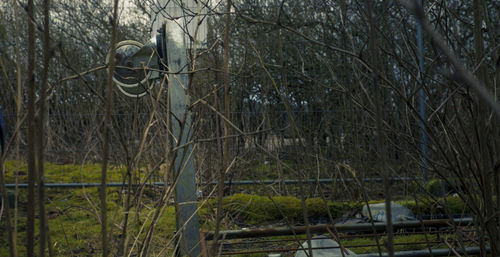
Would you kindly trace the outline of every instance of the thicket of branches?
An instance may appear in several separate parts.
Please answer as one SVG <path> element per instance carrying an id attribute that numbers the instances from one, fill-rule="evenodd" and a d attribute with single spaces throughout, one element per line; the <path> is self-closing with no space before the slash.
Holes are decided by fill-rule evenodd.
<path id="1" fill-rule="evenodd" d="M 367 198 L 368 191 L 389 201 L 392 195 L 403 194 L 401 187 L 390 184 L 390 178 L 412 177 L 412 190 L 421 190 L 424 170 L 429 171 L 429 177 L 442 179 L 468 204 L 481 231 L 482 256 L 486 245 L 490 245 L 494 257 L 500 250 L 499 214 L 500 206 L 500 147 L 498 93 L 500 78 L 500 31 L 496 21 L 500 20 L 500 4 L 495 1 L 424 1 L 424 69 L 420 71 L 416 37 L 417 17 L 421 10 L 412 8 L 414 2 L 326 0 L 296 1 L 264 0 L 210 2 L 205 18 L 208 25 L 207 41 L 204 47 L 191 47 L 188 93 L 193 124 L 188 130 L 194 148 L 198 182 L 250 179 L 278 179 L 354 178 L 357 182 L 367 177 L 383 177 L 383 186 L 372 187 L 361 183 L 342 187 L 348 194 L 330 194 L 331 198 L 355 199 Z M 7 123 L 8 147 L 2 158 L 26 160 L 30 149 L 28 108 L 29 72 L 29 22 L 34 26 L 34 78 L 35 122 L 41 120 L 37 132 L 44 131 L 41 155 L 48 161 L 70 163 L 100 162 L 106 159 L 102 154 L 104 143 L 106 92 L 111 89 L 109 150 L 111 163 L 124 165 L 128 168 L 123 180 L 142 183 L 152 176 L 137 177 L 137 170 L 165 174 L 165 181 L 174 181 L 168 165 L 179 149 L 169 138 L 169 126 L 183 120 L 170 117 L 166 81 L 161 79 L 144 98 L 136 99 L 124 96 L 117 90 L 107 87 L 106 62 L 114 20 L 112 2 L 98 0 L 84 1 L 53 0 L 48 3 L 35 0 L 32 16 L 30 6 L 22 1 L 7 1 L 0 4 L 0 62 L 1 76 L 0 101 Z M 121 3 L 116 24 L 116 42 L 127 39 L 146 42 L 152 34 L 150 22 L 159 17 L 167 17 L 158 1 L 137 0 Z M 298 189 L 303 199 L 314 192 L 300 186 L 288 188 L 278 183 L 272 191 L 284 195 Z M 200 188 L 207 195 L 222 197 L 233 190 L 220 184 L 218 193 L 213 193 L 211 188 Z M 271 173 L 254 175 L 255 167 L 269 162 Z M 165 188 L 155 207 L 161 209 L 171 190 Z M 123 239 L 115 249 L 120 255 L 129 249 Z M 50 11 L 50 21 L 45 27 L 43 7 Z M 147 254 L 147 236 L 138 254 Z M 126 209 L 137 203 L 124 196 Z M 121 224 L 127 235 L 127 216 Z M 426 115 L 422 116 L 420 104 L 423 99 Z M 42 76 L 44 67 L 48 67 L 46 78 Z M 49 32 L 49 42 L 44 38 L 44 32 Z M 222 217 L 216 217 L 218 230 Z M 428 150 L 422 153 L 424 142 Z M 148 236 L 153 234 L 154 222 Z"/>

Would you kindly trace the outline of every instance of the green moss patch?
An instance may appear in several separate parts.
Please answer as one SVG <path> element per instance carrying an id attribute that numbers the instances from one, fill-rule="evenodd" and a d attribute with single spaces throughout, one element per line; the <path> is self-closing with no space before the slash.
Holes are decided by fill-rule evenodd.
<path id="1" fill-rule="evenodd" d="M 44 167 L 45 177 L 45 183 L 76 183 L 80 182 L 85 183 L 95 183 L 100 182 L 102 165 L 98 163 L 94 164 L 87 164 L 83 165 L 77 164 L 63 164 L 45 163 Z M 5 161 L 5 173 L 6 183 L 15 183 L 17 178 L 17 183 L 27 183 L 27 175 L 28 175 L 26 162 L 13 160 Z M 119 165 L 109 165 L 107 175 L 109 182 L 121 182 L 126 174 L 126 170 L 125 166 Z"/>
<path id="2" fill-rule="evenodd" d="M 244 224 L 253 225 L 262 225 L 276 223 L 281 221 L 285 221 L 293 223 L 301 223 L 303 218 L 302 204 L 300 198 L 285 196 L 280 196 L 272 197 L 247 194 L 236 194 L 223 198 L 222 208 L 225 214 L 229 217 Z M 435 200 L 426 198 L 421 198 L 417 201 L 413 200 L 407 200 L 398 201 L 396 202 L 410 209 L 416 214 L 447 214 L 446 205 L 451 213 L 463 213 L 468 211 L 463 201 L 458 197 L 446 197 L 447 206 L 444 202 L 444 199 Z M 329 218 L 328 211 L 334 219 L 335 219 L 350 211 L 360 211 L 365 202 L 357 201 L 325 201 L 319 198 L 308 198 L 305 202 L 309 218 Z M 201 208 L 199 213 L 202 218 L 209 219 L 215 215 L 216 199 L 211 199 Z M 381 201 L 372 201 L 369 203 L 376 203 Z"/>

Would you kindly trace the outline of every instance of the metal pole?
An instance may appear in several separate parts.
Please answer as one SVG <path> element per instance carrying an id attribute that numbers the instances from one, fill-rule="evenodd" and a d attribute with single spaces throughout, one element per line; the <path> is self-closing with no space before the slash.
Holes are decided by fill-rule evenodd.
<path id="1" fill-rule="evenodd" d="M 268 185 L 281 183 L 284 184 L 298 184 L 300 180 L 291 179 L 286 180 L 243 180 L 231 181 L 227 180 L 223 184 L 230 185 Z M 49 188 L 76 188 L 95 187 L 99 187 L 102 183 L 45 183 L 44 187 Z M 357 181 L 353 179 L 347 178 L 345 179 L 313 179 L 303 180 L 303 183 L 310 184 L 314 184 L 318 183 L 323 184 L 339 182 L 342 183 L 353 182 Z M 413 178 L 403 177 L 401 178 L 391 178 L 390 181 L 392 182 L 401 181 L 405 181 L 422 180 L 422 178 Z M 138 184 L 134 184 L 131 186 L 163 186 L 166 184 L 163 182 L 150 182 L 152 183 Z M 107 183 L 107 187 L 124 187 L 128 186 L 128 183 L 118 182 L 112 183 Z M 361 180 L 365 182 L 372 182 L 379 183 L 383 182 L 383 178 L 366 178 Z M 198 185 L 215 185 L 219 183 L 216 181 L 212 181 L 210 182 L 198 183 Z M 15 188 L 16 184 L 5 184 L 6 188 Z M 18 188 L 27 188 L 28 184 L 17 184 Z M 168 183 L 167 185 L 169 186 L 172 184 Z"/>
<path id="2" fill-rule="evenodd" d="M 0 147 L 1 147 L 0 151 L 0 155 L 4 155 L 3 154 L 5 151 L 5 140 L 7 136 L 6 133 L 4 124 L 2 111 L 2 107 L 0 105 Z"/>
<path id="3" fill-rule="evenodd" d="M 266 228 L 246 230 L 232 230 L 222 231 L 218 234 L 220 238 L 231 239 L 252 238 L 270 236 L 280 236 L 289 235 L 306 234 L 306 226 L 297 226 L 295 227 L 284 227 Z M 346 224 L 324 225 L 317 225 L 309 226 L 310 233 L 324 233 L 328 232 L 328 229 L 333 229 L 333 227 L 340 232 L 350 232 L 373 231 L 373 230 L 380 231 L 385 231 L 386 227 L 386 223 L 382 222 L 372 223 Z M 439 220 L 424 220 L 423 222 L 417 221 L 393 222 L 393 229 L 410 228 L 421 228 L 423 226 L 427 228 L 449 227 L 450 219 L 441 219 Z M 473 224 L 473 218 L 458 218 L 453 221 L 459 226 L 465 226 Z M 208 240 L 212 240 L 214 236 L 214 231 L 206 232 L 205 239 Z"/>
<path id="4" fill-rule="evenodd" d="M 161 0 L 164 10 L 152 10 L 158 14 L 152 24 L 153 33 L 156 33 L 156 29 L 164 25 L 165 31 L 163 40 L 166 51 L 166 59 L 169 71 L 175 72 L 178 74 L 170 74 L 168 82 L 171 111 L 173 116 L 171 126 L 172 132 L 176 139 L 171 141 L 178 143 L 176 145 L 187 145 L 177 151 L 175 161 L 174 174 L 176 178 L 175 191 L 177 231 L 180 231 L 179 246 L 181 256 L 200 256 L 200 237 L 197 210 L 197 199 L 194 162 L 191 144 L 187 144 L 191 133 L 191 119 L 188 107 L 189 103 L 188 84 L 188 74 L 180 74 L 187 71 L 188 63 L 186 48 L 186 37 L 185 33 L 188 25 L 186 22 L 186 9 L 194 5 L 189 1 L 183 2 Z M 168 18 L 163 15 L 169 16 Z"/>
<path id="5" fill-rule="evenodd" d="M 417 39 L 419 70 L 419 83 L 420 87 L 419 92 L 419 112 L 421 119 L 420 123 L 421 135 L 421 141 L 422 163 L 422 169 L 423 173 L 424 181 L 428 181 L 427 151 L 427 138 L 425 122 L 426 116 L 425 103 L 424 80 L 424 64 L 423 33 L 421 21 L 417 19 Z M 422 7 L 423 5 L 423 0 L 418 0 L 418 4 Z"/>
<path id="6" fill-rule="evenodd" d="M 394 257 L 413 257 L 446 256 L 453 256 L 455 253 L 450 249 L 442 248 L 444 249 L 434 249 L 432 255 L 430 255 L 428 250 L 422 250 L 404 251 L 394 252 Z M 296 247 L 292 248 L 270 249 L 262 249 L 246 251 L 238 251 L 222 252 L 221 255 L 224 256 L 231 255 L 229 256 L 238 255 L 248 255 L 258 253 L 269 253 L 292 252 L 299 252 L 304 250 L 301 248 Z M 468 253 L 466 254 L 472 255 L 479 254 L 479 247 L 469 247 L 464 251 Z M 310 247 L 314 254 L 316 250 L 322 250 L 329 249 L 333 250 L 341 247 L 339 246 L 331 246 L 327 247 Z M 345 255 L 345 256 L 368 257 L 380 257 L 379 253 L 367 253 L 369 254 L 351 255 Z M 350 247 L 369 247 L 375 245 L 357 245 Z M 340 254 L 336 254 L 332 251 L 332 256 L 340 256 Z M 389 255 L 383 252 L 381 256 L 385 257 Z M 463 251 L 458 251 L 458 249 L 454 249 L 459 253 L 463 254 Z M 434 254 L 435 250 L 438 254 Z M 279 254 L 275 256 L 283 256 Z M 412 244 L 418 244 L 416 243 L 409 243 Z"/>
<path id="7" fill-rule="evenodd" d="M 403 251 L 393 253 L 395 257 L 426 257 L 430 256 L 429 250 L 425 250 Z M 450 249 L 432 249 L 432 256 L 453 256 L 456 254 Z M 465 252 L 469 255 L 476 255 L 480 254 L 480 247 L 466 247 Z M 355 256 L 359 257 L 380 257 L 379 253 L 372 253 L 368 254 L 361 254 Z M 456 248 L 455 251 L 459 254 L 464 254 L 463 248 Z M 388 253 L 382 253 L 382 257 L 388 256 Z M 491 248 L 487 247 L 486 251 L 489 252 Z"/>
<path id="8" fill-rule="evenodd" d="M 180 124 L 174 121 L 171 126 L 173 133 L 180 142 L 178 145 L 182 145 L 186 144 L 187 146 L 179 150 L 175 162 L 175 171 L 177 171 L 177 183 L 175 187 L 175 197 L 178 204 L 177 213 L 180 213 L 177 220 L 177 229 L 181 231 L 180 249 L 184 256 L 200 256 L 200 243 L 197 209 L 197 200 L 195 176 L 195 171 L 192 154 L 192 148 L 190 144 L 187 144 L 189 140 L 188 138 L 191 127 L 191 120 L 187 105 L 187 96 L 184 88 L 188 87 L 188 78 L 186 74 L 171 74 L 169 79 L 170 87 L 170 97 L 172 114 L 178 117 L 182 117 L 186 116 L 184 124 Z M 181 43 L 174 40 L 175 36 L 174 33 L 182 33 L 182 31 L 166 29 L 166 39 L 169 71 L 186 71 L 187 61 L 186 50 L 183 42 Z"/>

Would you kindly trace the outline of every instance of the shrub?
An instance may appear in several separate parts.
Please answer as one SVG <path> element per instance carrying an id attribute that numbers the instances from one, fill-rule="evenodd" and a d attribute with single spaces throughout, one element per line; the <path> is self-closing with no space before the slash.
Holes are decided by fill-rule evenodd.
<path id="1" fill-rule="evenodd" d="M 435 200 L 431 198 L 426 198 L 422 197 L 418 199 L 418 207 L 415 200 L 398 201 L 398 203 L 410 209 L 415 214 L 429 215 L 442 214 L 447 214 L 445 207 L 445 202 L 443 198 L 439 198 Z M 460 197 L 456 196 L 446 197 L 446 205 L 449 210 L 452 214 L 458 214 L 464 212 L 470 212 L 470 210 L 462 200 Z"/>
<path id="2" fill-rule="evenodd" d="M 236 194 L 223 198 L 223 209 L 228 215 L 245 223 L 251 225 L 261 225 L 279 222 L 285 219 L 292 223 L 301 222 L 303 213 L 301 201 L 299 198 L 287 196 L 276 196 L 271 199 L 267 196 L 263 196 L 246 194 Z M 331 213 L 333 218 L 339 218 L 345 213 L 352 210 L 356 211 L 360 211 L 366 202 L 358 201 L 328 201 L 326 207 L 322 198 L 310 198 L 306 200 L 309 217 L 315 218 L 328 217 L 327 207 Z M 415 214 L 425 214 L 429 215 L 438 214 L 446 214 L 443 199 L 434 200 L 430 198 L 422 197 L 418 199 L 418 207 L 415 200 L 408 200 L 398 201 L 396 202 L 410 209 Z M 460 213 L 469 211 L 464 202 L 458 197 L 447 197 L 448 207 L 452 213 Z M 202 218 L 215 214 L 213 210 L 216 205 L 216 199 L 210 199 L 206 205 L 201 208 L 199 213 Z M 382 201 L 370 201 L 370 203 L 377 203 Z"/>
<path id="3" fill-rule="evenodd" d="M 428 183 L 424 185 L 425 190 L 427 191 L 431 194 L 437 197 L 441 196 L 443 195 L 442 190 L 442 185 L 443 181 L 439 179 L 433 179 L 428 182 Z"/>
<path id="4" fill-rule="evenodd" d="M 273 205 L 272 201 L 266 197 L 262 196 L 245 194 L 234 194 L 236 195 L 229 196 L 223 199 L 223 210 L 229 213 L 231 216 L 236 217 L 248 224 L 260 224 L 266 221 L 275 220 L 277 215 L 276 210 Z"/>
<path id="5" fill-rule="evenodd" d="M 446 198 L 447 205 L 450 210 L 451 213 L 455 214 L 466 213 L 470 213 L 470 208 L 464 203 L 460 197 L 456 196 L 452 196 Z"/>
<path id="6" fill-rule="evenodd" d="M 323 199 L 317 198 L 309 198 L 311 199 L 306 199 L 306 206 L 308 211 L 308 215 L 311 217 L 328 217 L 327 208 L 326 210 L 326 205 Z"/>
<path id="7" fill-rule="evenodd" d="M 276 205 L 275 206 L 273 202 L 273 207 L 278 214 L 277 214 L 276 218 L 280 219 L 285 218 L 291 221 L 295 221 L 299 220 L 302 216 L 302 207 L 301 200 L 297 198 L 288 196 L 276 196 L 278 197 L 273 197 L 273 199 Z M 278 208 L 275 207 L 277 206 Z M 285 217 L 282 216 L 284 215 Z"/>

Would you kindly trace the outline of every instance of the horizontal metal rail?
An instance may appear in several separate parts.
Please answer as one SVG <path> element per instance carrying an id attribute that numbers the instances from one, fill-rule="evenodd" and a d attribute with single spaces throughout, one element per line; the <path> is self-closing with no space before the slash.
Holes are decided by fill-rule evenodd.
<path id="1" fill-rule="evenodd" d="M 222 252 L 221 255 L 231 255 L 229 256 L 237 255 L 241 255 L 246 254 L 244 255 L 259 253 L 269 253 L 290 252 L 294 252 L 299 251 L 304 249 L 308 250 L 308 247 L 290 247 L 292 248 L 268 249 L 245 250 L 243 251 L 232 251 Z M 441 241 L 424 241 L 420 242 L 397 243 L 393 243 L 394 246 L 408 246 L 413 245 L 434 244 L 438 244 L 443 242 Z M 376 247 L 378 244 L 363 244 L 361 245 L 344 245 L 341 247 L 349 249 L 367 247 Z M 339 246 L 326 246 L 324 247 L 312 247 L 309 249 L 314 250 L 335 249 L 342 248 Z M 423 250 L 427 252 L 427 255 L 423 255 L 426 257 L 429 257 L 428 250 Z M 463 242 L 468 242 L 471 240 L 466 240 Z M 377 252 L 376 257 L 380 257 Z M 404 254 L 405 251 L 400 253 Z M 440 250 L 445 250 L 444 248 Z M 355 255 L 358 256 L 360 255 Z M 432 255 L 435 256 L 437 255 Z"/>
<path id="2" fill-rule="evenodd" d="M 455 256 L 455 251 L 459 254 L 464 254 L 464 251 L 468 255 L 475 255 L 480 254 L 480 247 L 466 247 L 465 250 L 461 248 L 457 248 L 451 249 L 448 248 L 432 249 L 432 255 L 430 254 L 428 249 L 422 250 L 402 251 L 394 252 L 394 257 L 426 257 L 431 256 L 435 257 L 442 256 Z M 277 249 L 261 250 L 249 252 L 224 252 L 220 255 L 233 255 L 253 253 L 267 253 L 276 252 L 297 251 L 302 249 L 296 248 L 291 248 L 289 249 Z M 378 253 L 371 253 L 367 254 L 359 254 L 355 257 L 387 257 L 390 255 L 387 253 L 382 253 L 381 255 Z M 315 250 L 326 249 L 339 248 L 337 247 L 312 247 L 311 249 Z M 486 246 L 486 252 L 489 253 L 490 252 L 490 248 Z"/>
<path id="3" fill-rule="evenodd" d="M 452 251 L 456 251 L 459 254 L 464 254 L 464 251 L 462 248 L 455 248 L 453 249 L 445 248 L 443 249 L 432 249 L 432 254 L 431 256 L 428 249 L 422 250 L 404 251 L 394 252 L 394 257 L 418 257 L 439 256 L 453 256 L 456 254 Z M 480 247 L 466 247 L 465 252 L 468 255 L 475 255 L 480 254 Z M 356 257 L 380 257 L 379 253 L 372 253 L 368 254 L 360 254 Z M 390 254 L 386 253 L 382 253 L 381 257 L 386 257 Z M 490 252 L 490 248 L 486 247 L 485 251 Z"/>
<path id="4" fill-rule="evenodd" d="M 46 188 L 83 188 L 100 187 L 102 183 L 47 183 L 43 186 Z M 107 183 L 106 186 L 109 187 L 127 187 L 129 183 L 124 183 L 118 182 L 116 183 Z M 164 186 L 164 182 L 155 182 L 153 183 L 148 183 L 144 185 L 155 186 Z M 18 184 L 17 187 L 20 188 L 27 188 L 29 184 Z M 15 188 L 16 184 L 6 184 L 6 188 Z M 140 186 L 139 184 L 135 184 L 132 186 Z M 37 186 L 36 183 L 35 186 Z"/>
<path id="5" fill-rule="evenodd" d="M 248 254 L 258 253 L 279 252 L 293 252 L 304 249 L 300 247 L 291 247 L 293 248 L 270 249 L 266 249 L 250 250 L 240 251 L 222 252 L 221 255 L 227 255 Z M 407 246 L 412 245 L 433 244 L 437 244 L 442 242 L 440 241 L 429 241 L 427 242 L 424 241 L 420 242 L 397 243 L 393 243 L 394 246 Z M 376 247 L 378 244 L 363 244 L 359 245 L 344 245 L 341 247 L 351 249 L 355 248 L 370 247 Z M 342 248 L 339 246 L 328 246 L 326 247 L 311 247 L 312 250 L 321 249 L 335 249 Z M 304 248 L 308 250 L 310 248 L 306 247 Z"/>
<path id="6" fill-rule="evenodd" d="M 229 245 L 233 246 L 236 245 L 254 245 L 259 244 L 278 243 L 282 243 L 297 242 L 297 238 L 284 238 L 280 239 L 263 239 L 240 241 L 232 242 L 234 241 L 225 241 L 221 243 L 219 240 L 218 244 Z M 425 234 L 431 235 L 438 234 L 436 235 L 450 234 L 455 233 L 450 227 L 450 230 L 446 230 L 426 231 L 416 231 L 394 232 L 394 236 L 424 235 Z M 348 234 L 340 234 L 339 237 L 341 239 L 364 238 L 385 236 L 386 233 L 367 233 L 363 234 L 358 234 L 354 235 Z M 461 229 L 462 232 L 476 232 L 476 230 Z M 324 238 L 311 238 L 311 240 L 324 240 Z M 417 242 L 417 244 L 426 243 L 428 242 Z M 352 247 L 357 247 L 355 246 L 349 246 Z M 348 245 L 344 247 L 349 247 Z"/>
<path id="7" fill-rule="evenodd" d="M 284 180 L 247 180 L 229 181 L 225 181 L 224 184 L 241 185 L 246 185 L 277 184 L 281 183 L 284 184 L 298 184 L 300 180 L 294 179 L 286 179 Z M 336 179 L 327 178 L 323 179 L 311 179 L 303 180 L 302 183 L 311 184 L 319 183 L 326 184 L 324 183 L 346 182 L 356 182 L 357 180 L 351 178 L 341 179 Z M 399 177 L 401 178 L 390 178 L 391 182 L 406 181 L 423 180 L 423 178 Z M 383 182 L 383 178 L 366 178 L 359 180 L 365 182 L 374 182 L 381 183 Z M 217 182 L 211 182 L 207 183 L 212 185 L 217 184 Z"/>
<path id="8" fill-rule="evenodd" d="M 290 179 L 284 180 L 246 180 L 228 181 L 224 181 L 224 184 L 229 185 L 258 185 L 283 184 L 298 184 L 300 180 Z M 43 186 L 46 188 L 75 188 L 96 187 L 100 187 L 102 183 L 47 183 Z M 303 180 L 303 183 L 309 184 L 313 184 L 318 183 L 323 184 L 339 182 L 345 183 L 346 182 L 354 182 L 357 180 L 350 178 L 345 179 L 313 179 Z M 416 178 L 402 177 L 400 178 L 391 178 L 391 181 L 395 182 L 398 181 L 406 181 L 423 180 L 423 178 Z M 127 187 L 129 183 L 116 182 L 118 183 L 107 183 L 106 186 L 109 187 Z M 379 183 L 383 182 L 383 178 L 365 178 L 361 180 L 364 182 L 374 182 Z M 153 183 L 137 184 L 131 186 L 139 186 L 143 185 L 154 186 L 163 186 L 166 184 L 163 182 L 151 182 Z M 203 182 L 197 184 L 199 185 L 215 185 L 219 183 L 215 181 L 210 182 Z M 28 184 L 23 183 L 21 184 L 17 184 L 18 188 L 27 188 Z M 16 184 L 5 184 L 6 188 L 15 188 Z M 168 182 L 167 185 L 171 185 Z"/>
<path id="9" fill-rule="evenodd" d="M 281 236 L 299 234 L 305 234 L 308 228 L 311 233 L 326 233 L 335 226 L 335 229 L 340 232 L 351 232 L 374 231 L 372 230 L 381 231 L 385 231 L 386 227 L 386 223 L 378 222 L 372 225 L 371 223 L 349 224 L 322 225 L 304 226 L 286 227 L 268 228 L 252 229 L 232 230 L 220 231 L 219 236 L 220 239 L 254 238 L 258 237 L 275 236 Z M 450 227 L 450 219 L 440 219 L 438 220 L 411 221 L 399 222 L 393 222 L 393 229 L 410 228 L 420 228 L 423 226 L 427 228 Z M 459 226 L 466 226 L 472 224 L 473 222 L 472 218 L 463 218 L 459 219 L 453 219 L 455 224 Z M 214 237 L 214 231 L 210 231 L 205 234 L 205 240 L 212 240 Z"/>

